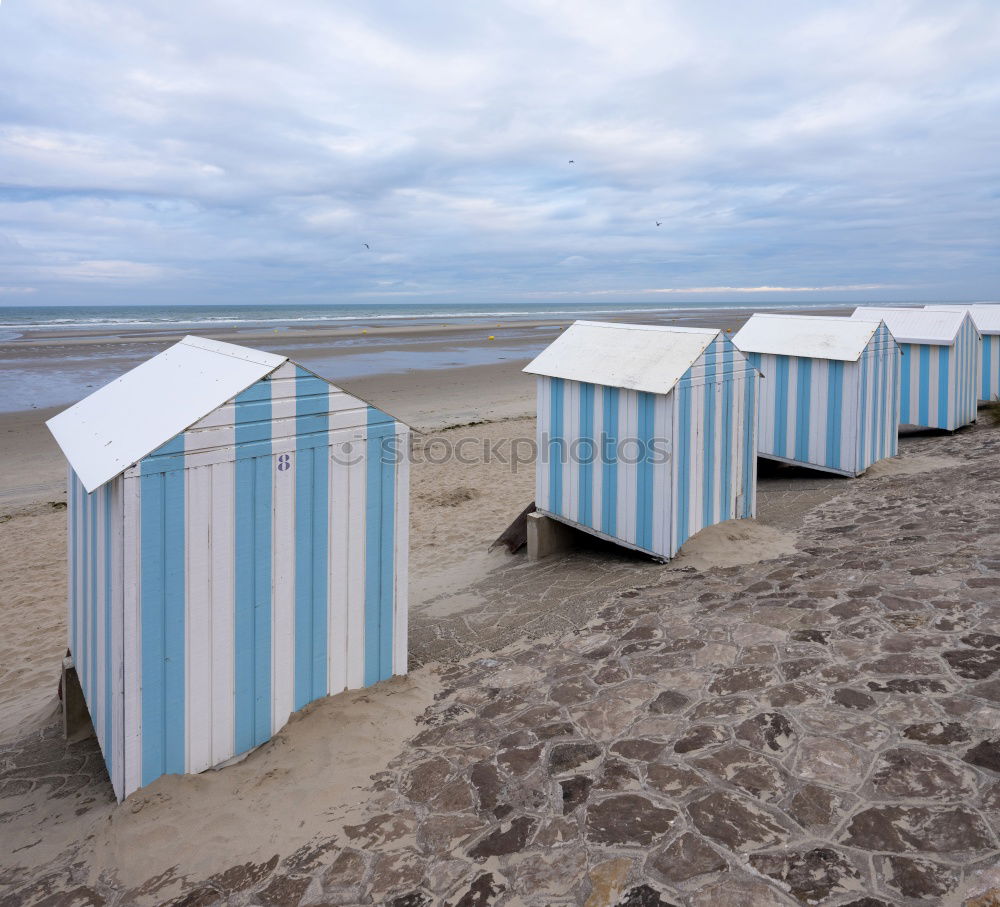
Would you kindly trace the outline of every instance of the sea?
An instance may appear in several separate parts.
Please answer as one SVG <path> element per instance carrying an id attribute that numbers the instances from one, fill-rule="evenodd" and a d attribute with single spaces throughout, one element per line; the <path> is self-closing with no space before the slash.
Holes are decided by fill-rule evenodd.
<path id="1" fill-rule="evenodd" d="M 720 309 L 752 311 L 762 305 L 712 304 L 696 301 L 664 303 L 576 303 L 561 305 L 549 302 L 488 304 L 422 302 L 363 304 L 256 305 L 84 306 L 0 306 L 0 342 L 16 340 L 29 331 L 115 330 L 126 331 L 262 327 L 274 326 L 292 328 L 301 324 L 358 325 L 369 323 L 397 323 L 451 320 L 529 320 L 597 317 L 603 315 L 658 315 L 683 314 Z M 827 308 L 858 303 L 814 302 L 784 302 L 768 299 L 763 305 L 768 309 L 789 309 Z"/>
<path id="2" fill-rule="evenodd" d="M 511 359 L 527 360 L 546 346 L 559 331 L 550 322 L 570 322 L 575 319 L 630 318 L 651 323 L 704 316 L 712 324 L 712 312 L 735 314 L 757 310 L 801 310 L 842 307 L 849 303 L 811 303 L 774 301 L 754 298 L 754 305 L 706 305 L 704 301 L 660 303 L 524 303 L 484 304 L 425 302 L 305 305 L 37 306 L 0 306 L 0 413 L 69 405 L 132 368 L 183 333 L 200 333 L 238 342 L 241 332 L 254 336 L 253 345 L 291 356 L 332 381 L 344 382 L 376 374 L 403 374 L 415 371 L 485 365 Z M 447 324 L 449 331 L 408 333 L 380 332 L 376 328 Z M 313 340 L 308 335 L 308 327 L 327 328 Z M 345 328 L 344 336 L 330 336 L 332 328 Z"/>

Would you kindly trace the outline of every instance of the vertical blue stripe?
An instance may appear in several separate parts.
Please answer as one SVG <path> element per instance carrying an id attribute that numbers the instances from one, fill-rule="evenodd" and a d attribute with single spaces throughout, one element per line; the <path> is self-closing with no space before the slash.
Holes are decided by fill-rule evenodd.
<path id="1" fill-rule="evenodd" d="M 256 736 L 254 729 L 254 594 L 254 539 L 255 533 L 254 512 L 255 484 L 254 462 L 250 457 L 236 460 L 234 484 L 235 509 L 234 631 L 234 741 L 236 754 L 252 749 Z M 239 438 L 239 407 L 237 402 L 236 421 L 236 433 Z"/>
<path id="2" fill-rule="evenodd" d="M 746 375 L 743 404 L 744 408 L 743 463 L 742 488 L 742 507 L 740 517 L 747 518 L 752 517 L 752 497 L 754 486 L 754 473 L 756 452 L 755 434 L 757 414 L 757 397 L 759 377 L 754 372 Z"/>
<path id="3" fill-rule="evenodd" d="M 109 774 L 113 777 L 114 755 L 112 724 L 113 711 L 112 706 L 114 700 L 113 681 L 115 674 L 113 670 L 112 631 L 113 608 L 112 597 L 113 590 L 112 575 L 112 506 L 111 485 L 107 483 L 104 488 L 105 581 L 104 586 L 104 623 L 105 627 L 104 642 L 105 653 L 104 666 L 104 683 L 105 689 L 104 712 L 104 728 L 102 748 Z"/>
<path id="4" fill-rule="evenodd" d="M 866 393 L 862 400 L 862 404 L 864 408 L 864 418 L 860 420 L 862 427 L 861 442 L 858 453 L 858 467 L 874 458 L 873 453 L 877 447 L 878 441 L 880 402 L 879 363 L 877 355 L 873 355 L 866 349 L 863 359 L 870 388 L 865 387 Z M 870 392 L 870 403 L 867 397 Z"/>
<path id="5" fill-rule="evenodd" d="M 974 327 L 970 319 L 967 345 L 962 351 L 956 362 L 956 368 L 961 369 L 966 392 L 966 403 L 962 405 L 966 416 L 962 422 L 975 420 L 977 410 L 976 403 L 979 397 L 979 373 L 983 356 L 982 350 L 983 344 L 981 337 L 977 339 Z"/>
<path id="6" fill-rule="evenodd" d="M 395 506 L 395 464 L 392 459 L 391 446 L 381 465 L 381 498 L 382 510 L 380 524 L 381 577 L 380 598 L 381 622 L 380 651 L 380 676 L 384 679 L 393 675 L 393 648 L 394 580 L 395 528 L 394 524 Z M 384 415 L 379 412 L 379 417 L 384 419 Z M 392 429 L 393 433 L 395 427 L 393 422 Z"/>
<path id="7" fill-rule="evenodd" d="M 841 440 L 843 405 L 844 363 L 838 360 L 829 360 L 828 365 L 827 408 L 826 433 L 826 446 L 825 465 L 834 469 L 841 469 Z M 861 422 L 868 416 L 862 404 Z"/>
<path id="8" fill-rule="evenodd" d="M 889 345 L 891 360 L 890 366 L 893 385 L 893 397 L 895 418 L 889 421 L 890 429 L 890 449 L 893 456 L 898 452 L 899 418 L 900 408 L 899 404 L 901 393 L 901 352 L 898 347 Z"/>
<path id="9" fill-rule="evenodd" d="M 154 473 L 140 478 L 140 526 L 141 593 L 140 614 L 142 687 L 141 692 L 141 768 L 142 785 L 148 783 L 165 772 L 165 612 L 164 501 L 163 474 Z"/>
<path id="10" fill-rule="evenodd" d="M 592 504 L 593 494 L 593 459 L 596 448 L 592 445 L 595 439 L 594 430 L 594 411 L 595 385 L 588 383 L 580 383 L 579 427 L 579 435 L 581 442 L 578 446 L 580 459 L 578 481 L 578 499 L 579 503 L 578 522 L 589 527 L 593 526 Z M 590 441 L 591 445 L 581 443 L 585 440 Z"/>
<path id="11" fill-rule="evenodd" d="M 961 423 L 972 420 L 975 416 L 975 402 L 978 398 L 975 370 L 981 357 L 981 343 L 977 344 L 967 330 L 963 330 L 962 335 L 967 338 L 963 347 L 958 353 L 955 364 L 956 370 L 962 373 L 962 384 L 964 395 L 960 413 Z M 970 360 L 972 368 L 968 367 Z"/>
<path id="12" fill-rule="evenodd" d="M 881 349 L 881 354 L 884 358 L 886 379 L 886 402 L 883 408 L 882 418 L 885 436 L 882 453 L 883 457 L 892 455 L 892 450 L 898 431 L 898 406 L 892 406 L 898 398 L 899 389 L 898 372 L 898 359 L 896 349 L 887 337 Z"/>
<path id="13" fill-rule="evenodd" d="M 858 420 L 859 428 L 857 447 L 857 462 L 863 462 L 866 455 L 867 445 L 867 434 L 870 428 L 869 424 L 870 420 L 868 384 L 869 380 L 869 358 L 866 354 L 860 358 L 860 404 L 867 416 Z"/>
<path id="14" fill-rule="evenodd" d="M 328 517 L 331 506 L 329 483 L 329 447 L 321 446 L 313 449 L 313 481 L 314 497 L 312 503 L 313 556 L 312 561 L 313 578 L 312 583 L 313 606 L 312 621 L 313 646 L 312 651 L 312 698 L 318 698 L 328 694 L 328 640 L 329 528 Z"/>
<path id="15" fill-rule="evenodd" d="M 987 399 L 992 400 L 1000 396 L 1000 335 L 993 335 L 988 338 L 990 347 L 990 373 L 988 379 L 988 394 Z"/>
<path id="16" fill-rule="evenodd" d="M 703 430 L 704 434 L 703 461 L 703 474 L 702 525 L 711 525 L 714 521 L 715 490 L 714 471 L 717 456 L 716 451 L 715 423 L 716 415 L 716 363 L 715 356 L 717 348 L 714 342 L 701 357 L 704 367 L 705 397 Z"/>
<path id="17" fill-rule="evenodd" d="M 98 521 L 100 498 L 103 489 L 98 489 L 89 496 L 89 530 L 91 542 L 89 549 L 89 595 L 88 618 L 88 639 L 85 646 L 87 653 L 86 671 L 88 680 L 87 697 L 91 708 L 97 704 L 97 658 L 98 624 L 97 617 L 99 605 L 98 579 L 100 556 L 98 541 Z"/>
<path id="18" fill-rule="evenodd" d="M 889 338 L 884 337 L 880 349 L 880 355 L 884 357 L 886 382 L 886 399 L 882 408 L 882 418 L 884 434 L 884 442 L 881 457 L 889 456 L 893 444 L 893 440 L 898 432 L 898 414 L 894 419 L 893 412 L 898 413 L 898 407 L 893 406 L 898 396 L 898 368 L 895 349 Z"/>
<path id="19" fill-rule="evenodd" d="M 967 412 L 967 379 L 968 371 L 966 367 L 968 349 L 965 338 L 965 321 L 957 334 L 954 346 L 954 357 L 953 362 L 954 370 L 946 395 L 946 411 L 949 405 L 953 408 L 952 418 L 948 420 L 949 427 L 956 428 L 965 423 Z M 939 399 L 940 397 L 940 381 L 939 383 Z"/>
<path id="20" fill-rule="evenodd" d="M 166 773 L 183 773 L 186 767 L 185 704 L 185 477 L 183 469 L 174 468 L 167 472 L 158 472 L 156 464 L 147 460 L 141 464 L 140 536 L 141 580 L 140 602 L 142 669 L 141 713 L 142 717 L 141 775 L 143 785 Z M 184 455 L 184 436 L 180 435 L 157 450 L 151 457 Z"/>
<path id="21" fill-rule="evenodd" d="M 808 358 L 797 357 L 796 408 L 795 447 L 795 459 L 804 462 L 809 462 L 809 448 L 811 401 L 812 360 Z"/>
<path id="22" fill-rule="evenodd" d="M 313 544 L 312 515 L 314 468 L 314 448 L 302 446 L 303 437 L 300 432 L 296 438 L 297 445 L 295 459 L 295 530 L 294 693 L 294 710 L 302 709 L 312 698 L 313 676 L 313 662 L 312 655 L 314 646 L 313 625 L 314 600 L 313 595 L 313 558 L 315 553 Z"/>
<path id="23" fill-rule="evenodd" d="M 884 346 L 879 346 L 876 352 L 876 361 L 878 365 L 880 378 L 879 387 L 879 392 L 876 409 L 877 429 L 877 444 L 869 460 L 873 462 L 884 457 L 888 431 L 887 424 L 887 402 L 889 398 L 888 361 L 888 354 Z"/>
<path id="24" fill-rule="evenodd" d="M 88 694 L 87 657 L 86 646 L 88 637 L 90 573 L 90 550 L 92 539 L 90 528 L 89 506 L 90 500 L 89 495 L 83 487 L 81 493 L 81 542 L 80 565 L 81 569 L 80 582 L 80 612 L 78 650 L 73 652 L 79 680 L 85 696 Z"/>
<path id="25" fill-rule="evenodd" d="M 992 362 L 993 344 L 997 337 L 993 336 L 984 336 L 983 341 L 982 373 L 981 390 L 980 399 L 988 401 L 992 399 L 992 373 L 993 369 Z"/>
<path id="26" fill-rule="evenodd" d="M 255 746 L 271 738 L 272 686 L 272 601 L 273 529 L 273 478 L 274 465 L 271 456 L 253 458 L 255 491 L 253 520 L 255 524 L 253 551 L 254 587 L 254 649 L 253 656 L 254 690 L 253 714 Z"/>
<path id="27" fill-rule="evenodd" d="M 676 517 L 677 533 L 671 548 L 675 552 L 689 536 L 690 485 L 690 462 L 692 427 L 692 405 L 690 380 L 683 378 L 676 390 L 678 407 L 678 440 L 675 456 L 677 483 Z"/>
<path id="28" fill-rule="evenodd" d="M 186 742 L 185 735 L 186 691 L 185 650 L 186 646 L 185 613 L 186 584 L 185 577 L 185 474 L 183 470 L 173 470 L 164 475 L 165 504 L 164 509 L 166 563 L 165 578 L 166 629 L 165 636 L 166 729 L 165 766 L 166 773 L 183 773 L 186 768 Z M 177 453 L 183 453 L 183 435 L 178 440 Z"/>
<path id="29" fill-rule="evenodd" d="M 929 415 L 930 391 L 930 347 L 922 343 L 919 347 L 919 385 L 918 408 L 918 424 L 925 426 L 931 426 Z"/>
<path id="30" fill-rule="evenodd" d="M 787 456 L 786 450 L 787 438 L 787 414 L 789 390 L 789 365 L 790 361 L 788 356 L 778 355 L 775 359 L 775 373 L 773 377 L 775 392 L 774 449 L 776 456 Z"/>
<path id="31" fill-rule="evenodd" d="M 392 435 L 385 430 L 386 416 L 373 407 L 368 407 L 368 434 L 366 450 L 366 515 L 365 538 L 366 543 L 365 650 L 364 678 L 367 686 L 392 675 L 393 540 L 394 470 L 391 448 L 385 441 Z"/>
<path id="32" fill-rule="evenodd" d="M 879 379 L 875 410 L 876 425 L 875 432 L 876 443 L 870 457 L 860 464 L 862 468 L 884 456 L 887 435 L 886 412 L 889 389 L 887 363 L 887 350 L 881 344 L 875 351 L 875 359 L 878 370 Z"/>
<path id="33" fill-rule="evenodd" d="M 256 458 L 240 456 L 240 445 L 251 445 L 258 453 L 262 443 L 271 441 L 271 382 L 262 379 L 235 398 L 235 435 L 237 459 L 235 473 L 235 567 L 234 612 L 235 749 L 240 754 L 270 738 L 271 670 L 271 558 L 272 465 L 270 452 Z"/>
<path id="34" fill-rule="evenodd" d="M 602 507 L 601 530 L 609 535 L 615 535 L 616 531 L 618 470 L 617 457 L 619 411 L 619 388 L 603 387 L 603 429 L 601 442 L 602 470 Z"/>
<path id="35" fill-rule="evenodd" d="M 642 453 L 642 459 L 637 463 L 636 526 L 636 545 L 647 550 L 652 549 L 653 543 L 652 525 L 654 504 L 653 497 L 653 483 L 652 444 L 654 437 L 655 415 L 655 395 L 641 391 L 638 395 L 638 440 Z"/>
<path id="36" fill-rule="evenodd" d="M 980 351 L 979 374 L 976 379 L 977 389 L 977 398 L 983 400 L 989 399 L 987 395 L 988 390 L 988 386 L 986 382 L 987 368 L 987 363 L 989 356 L 989 336 L 983 335 L 981 340 Z"/>
<path id="37" fill-rule="evenodd" d="M 900 344 L 900 403 L 899 412 L 900 422 L 906 424 L 916 424 L 916 420 L 911 411 L 911 383 L 912 377 L 911 372 L 914 355 L 913 344 Z"/>
<path id="38" fill-rule="evenodd" d="M 952 384 L 953 379 L 951 372 L 950 349 L 943 346 L 938 348 L 938 393 L 937 406 L 939 427 L 956 427 L 962 423 L 966 408 L 964 400 L 957 406 L 954 420 L 949 418 L 949 397 L 954 395 Z M 965 397 L 964 381 L 960 382 L 956 381 L 959 386 L 958 393 Z"/>
<path id="39" fill-rule="evenodd" d="M 565 445 L 564 432 L 564 380 L 559 378 L 549 378 L 550 396 L 550 415 L 548 452 L 549 456 L 549 480 L 550 510 L 555 513 L 562 514 L 562 492 L 564 464 L 563 450 Z"/>
<path id="40" fill-rule="evenodd" d="M 82 506 L 81 532 L 82 536 L 81 557 L 81 594 L 79 651 L 74 653 L 78 675 L 85 697 L 88 693 L 87 658 L 86 648 L 88 639 L 89 613 L 90 567 L 90 549 L 92 538 L 90 531 L 89 500 L 89 494 L 85 489 L 81 495 Z"/>
<path id="41" fill-rule="evenodd" d="M 954 374 L 948 390 L 948 397 L 954 409 L 953 419 L 948 422 L 953 428 L 964 424 L 967 413 L 968 371 L 966 367 L 969 350 L 965 340 L 964 322 L 963 326 L 958 333 L 954 347 Z"/>
<path id="42" fill-rule="evenodd" d="M 77 573 L 78 558 L 77 551 L 77 544 L 79 537 L 79 527 L 81 505 L 79 493 L 79 482 L 75 472 L 70 467 L 69 474 L 69 565 L 70 569 L 69 577 L 71 596 L 69 647 L 73 656 L 77 656 L 77 630 L 78 614 L 80 606 Z"/>
<path id="43" fill-rule="evenodd" d="M 722 424 L 720 486 L 720 521 L 736 517 L 735 504 L 737 491 L 732 486 L 732 464 L 734 455 L 733 444 L 733 411 L 735 380 L 733 364 L 736 349 L 728 339 L 724 344 L 723 361 L 723 415 Z"/>
<path id="44" fill-rule="evenodd" d="M 316 433 L 326 435 L 329 430 L 328 383 L 302 369 L 296 368 L 296 429 L 295 572 L 295 649 L 294 704 L 297 710 L 327 692 L 327 624 L 328 574 L 329 452 L 327 445 L 311 446 Z"/>

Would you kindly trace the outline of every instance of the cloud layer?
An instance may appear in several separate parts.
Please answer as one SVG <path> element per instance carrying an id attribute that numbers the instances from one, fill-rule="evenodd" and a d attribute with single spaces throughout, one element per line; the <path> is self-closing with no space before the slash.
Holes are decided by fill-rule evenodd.
<path id="1" fill-rule="evenodd" d="M 784 298 L 997 299 L 1000 295 L 1000 8 L 993 2 L 687 2 L 652 0 L 497 0 L 493 3 L 289 0 L 276 4 L 207 0 L 158 4 L 6 0 L 0 17 L 0 303 L 240 303 L 432 300 L 499 301 L 593 295 L 621 301 L 664 295 L 725 299 L 775 293 Z"/>

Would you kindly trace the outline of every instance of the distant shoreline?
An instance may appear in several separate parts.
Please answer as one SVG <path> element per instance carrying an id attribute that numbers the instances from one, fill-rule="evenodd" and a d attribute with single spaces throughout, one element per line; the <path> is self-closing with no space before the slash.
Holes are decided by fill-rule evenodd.
<path id="1" fill-rule="evenodd" d="M 339 304 L 324 305 L 172 306 L 0 306 L 0 343 L 55 337 L 71 337 L 92 334 L 152 334 L 182 330 L 212 330 L 341 328 L 348 329 L 394 325 L 416 327 L 455 321 L 465 324 L 498 320 L 509 323 L 563 321 L 568 319 L 705 317 L 723 313 L 750 313 L 757 311 L 805 312 L 832 309 L 851 309 L 857 304 L 841 301 L 824 302 L 765 299 L 758 301 L 748 297 L 746 303 L 714 304 L 698 300 L 687 303 L 637 302 L 614 305 L 597 303 L 557 304 L 517 303 L 494 307 L 454 303 L 426 304 L 386 304 L 378 306 Z M 918 303 L 890 303 L 894 305 L 914 305 Z"/>
<path id="2" fill-rule="evenodd" d="M 563 318 L 518 317 L 464 318 L 450 322 L 423 316 L 371 323 L 284 322 L 278 327 L 264 327 L 257 322 L 196 327 L 187 323 L 138 328 L 109 323 L 87 328 L 61 326 L 22 327 L 16 339 L 0 339 L 0 411 L 10 413 L 68 405 L 154 355 L 188 333 L 260 348 L 290 356 L 330 380 L 350 383 L 382 376 L 403 376 L 432 371 L 447 371 L 529 360 L 577 317 L 656 324 L 670 324 L 737 329 L 754 310 L 741 308 L 711 309 L 578 312 Z M 809 307 L 812 314 L 849 314 L 851 307 Z"/>

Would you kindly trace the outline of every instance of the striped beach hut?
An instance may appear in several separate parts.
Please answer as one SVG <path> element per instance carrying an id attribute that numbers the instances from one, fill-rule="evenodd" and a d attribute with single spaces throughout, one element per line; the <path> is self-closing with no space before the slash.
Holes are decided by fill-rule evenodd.
<path id="1" fill-rule="evenodd" d="M 963 310 L 968 312 L 981 336 L 981 365 L 978 398 L 980 402 L 988 402 L 1000 398 L 1000 304 L 976 304 L 967 306 L 943 305 L 927 305 L 924 309 L 942 311 L 956 311 Z"/>
<path id="2" fill-rule="evenodd" d="M 968 313 L 963 311 L 932 311 L 914 308 L 870 307 L 858 307 L 851 316 L 856 321 L 884 321 L 900 348 L 900 424 L 952 430 L 976 421 L 978 389 L 980 378 L 980 335 Z"/>
<path id="3" fill-rule="evenodd" d="M 897 454 L 900 350 L 884 323 L 853 321 L 845 318 L 755 313 L 732 339 L 762 374 L 758 423 L 758 454 L 766 458 L 850 476 L 861 475 L 873 462 Z"/>
<path id="4" fill-rule="evenodd" d="M 756 515 L 756 414 L 758 374 L 721 331 L 712 329 L 644 326 L 577 321 L 524 370 L 537 376 L 537 426 L 536 507 L 541 513 L 585 531 L 664 560 L 673 557 L 686 539 L 708 525 Z"/>
<path id="5" fill-rule="evenodd" d="M 164 774 L 201 772 L 255 748 L 281 729 L 292 713 L 318 698 L 407 671 L 408 430 L 403 424 L 282 356 L 189 336 L 50 420 L 48 424 L 69 462 L 69 646 L 117 798 L 121 799 Z"/>

